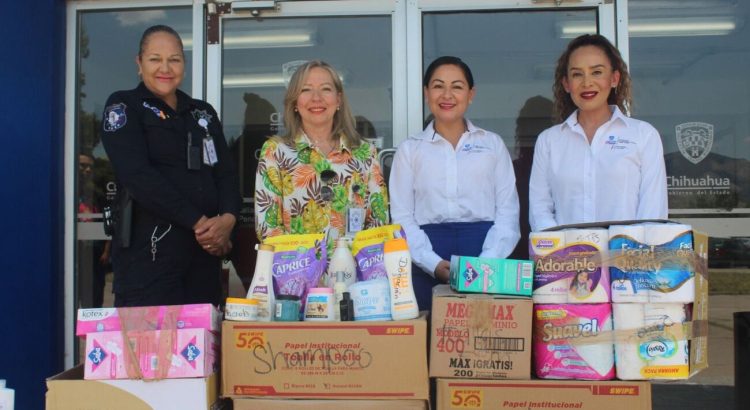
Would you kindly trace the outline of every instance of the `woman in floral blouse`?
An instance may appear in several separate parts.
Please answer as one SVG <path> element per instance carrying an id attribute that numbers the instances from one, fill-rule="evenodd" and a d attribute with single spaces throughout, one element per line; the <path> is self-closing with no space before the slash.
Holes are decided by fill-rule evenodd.
<path id="1" fill-rule="evenodd" d="M 389 222 L 387 192 L 377 159 L 377 151 L 356 132 L 353 118 L 338 73 L 327 63 L 315 59 L 300 66 L 292 77 L 284 101 L 284 113 L 285 135 L 272 137 L 263 145 L 256 175 L 255 208 L 256 233 L 260 239 L 283 234 L 321 233 L 335 230 L 340 237 L 347 231 L 347 214 L 350 220 L 350 230 L 356 230 L 356 220 L 361 217 L 364 222 L 362 229 L 383 225 Z"/>

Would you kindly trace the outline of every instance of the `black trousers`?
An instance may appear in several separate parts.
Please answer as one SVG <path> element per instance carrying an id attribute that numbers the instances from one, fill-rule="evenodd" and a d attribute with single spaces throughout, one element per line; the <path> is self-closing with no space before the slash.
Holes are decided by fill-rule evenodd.
<path id="1" fill-rule="evenodd" d="M 130 246 L 126 249 L 116 245 L 118 241 L 113 241 L 112 258 L 114 277 L 113 287 L 116 307 L 166 305 L 204 303 L 220 304 L 223 294 L 221 283 L 221 259 L 205 252 L 197 242 L 192 231 L 175 225 L 139 223 L 133 227 Z M 155 248 L 152 244 L 152 238 L 156 239 Z"/>

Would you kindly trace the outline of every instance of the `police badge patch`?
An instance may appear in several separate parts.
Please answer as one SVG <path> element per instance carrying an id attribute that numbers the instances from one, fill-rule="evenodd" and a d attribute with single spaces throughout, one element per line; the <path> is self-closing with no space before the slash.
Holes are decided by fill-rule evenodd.
<path id="1" fill-rule="evenodd" d="M 191 113 L 196 121 L 198 121 L 201 126 L 203 127 L 207 126 L 210 123 L 213 116 L 210 114 L 208 114 L 207 110 L 203 110 L 195 109 L 191 111 Z M 204 120 L 205 124 L 205 126 L 202 124 L 201 120 Z"/>
<path id="2" fill-rule="evenodd" d="M 704 159 L 710 152 L 712 147 L 714 136 L 714 128 L 711 124 L 700 122 L 690 122 L 680 124 L 675 127 L 677 143 L 680 151 L 684 157 L 694 164 L 697 164 Z"/>
<path id="3" fill-rule="evenodd" d="M 125 111 L 127 106 L 123 103 L 119 103 L 108 106 L 105 110 L 103 121 L 103 127 L 104 131 L 108 132 L 112 132 L 117 130 L 121 128 L 125 125 L 127 121 L 126 113 Z"/>

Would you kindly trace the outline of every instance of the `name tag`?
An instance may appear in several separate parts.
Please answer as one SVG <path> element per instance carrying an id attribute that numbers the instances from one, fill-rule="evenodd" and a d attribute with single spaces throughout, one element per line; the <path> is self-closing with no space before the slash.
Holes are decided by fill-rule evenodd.
<path id="1" fill-rule="evenodd" d="M 211 166 L 215 165 L 218 161 L 213 140 L 211 137 L 208 137 L 203 139 L 203 163 Z"/>

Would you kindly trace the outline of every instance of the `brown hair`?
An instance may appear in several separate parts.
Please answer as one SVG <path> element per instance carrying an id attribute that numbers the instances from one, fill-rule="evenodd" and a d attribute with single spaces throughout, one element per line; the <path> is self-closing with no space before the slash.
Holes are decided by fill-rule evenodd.
<path id="1" fill-rule="evenodd" d="M 359 147 L 363 140 L 356 130 L 355 123 L 349 104 L 343 89 L 343 84 L 337 71 L 329 64 L 320 60 L 312 60 L 300 66 L 292 76 L 284 100 L 284 124 L 287 132 L 280 138 L 287 144 L 292 145 L 295 138 L 303 132 L 300 114 L 295 111 L 297 100 L 303 88 L 305 79 L 313 68 L 321 68 L 327 71 L 333 80 L 333 84 L 340 96 L 340 105 L 333 118 L 332 136 L 335 138 L 341 136 L 345 144 L 353 149 Z"/>
<path id="2" fill-rule="evenodd" d="M 567 76 L 569 60 L 572 53 L 579 48 L 586 46 L 594 46 L 602 50 L 608 58 L 613 70 L 620 72 L 620 80 L 618 86 L 611 91 L 607 100 L 609 105 L 617 105 L 623 113 L 628 114 L 632 105 L 631 86 L 631 79 L 629 75 L 627 66 L 618 50 L 604 37 L 598 34 L 586 34 L 573 39 L 568 45 L 566 50 L 558 59 L 553 88 L 554 100 L 554 114 L 557 121 L 562 122 L 577 109 L 572 99 L 563 87 L 563 79 Z"/>

